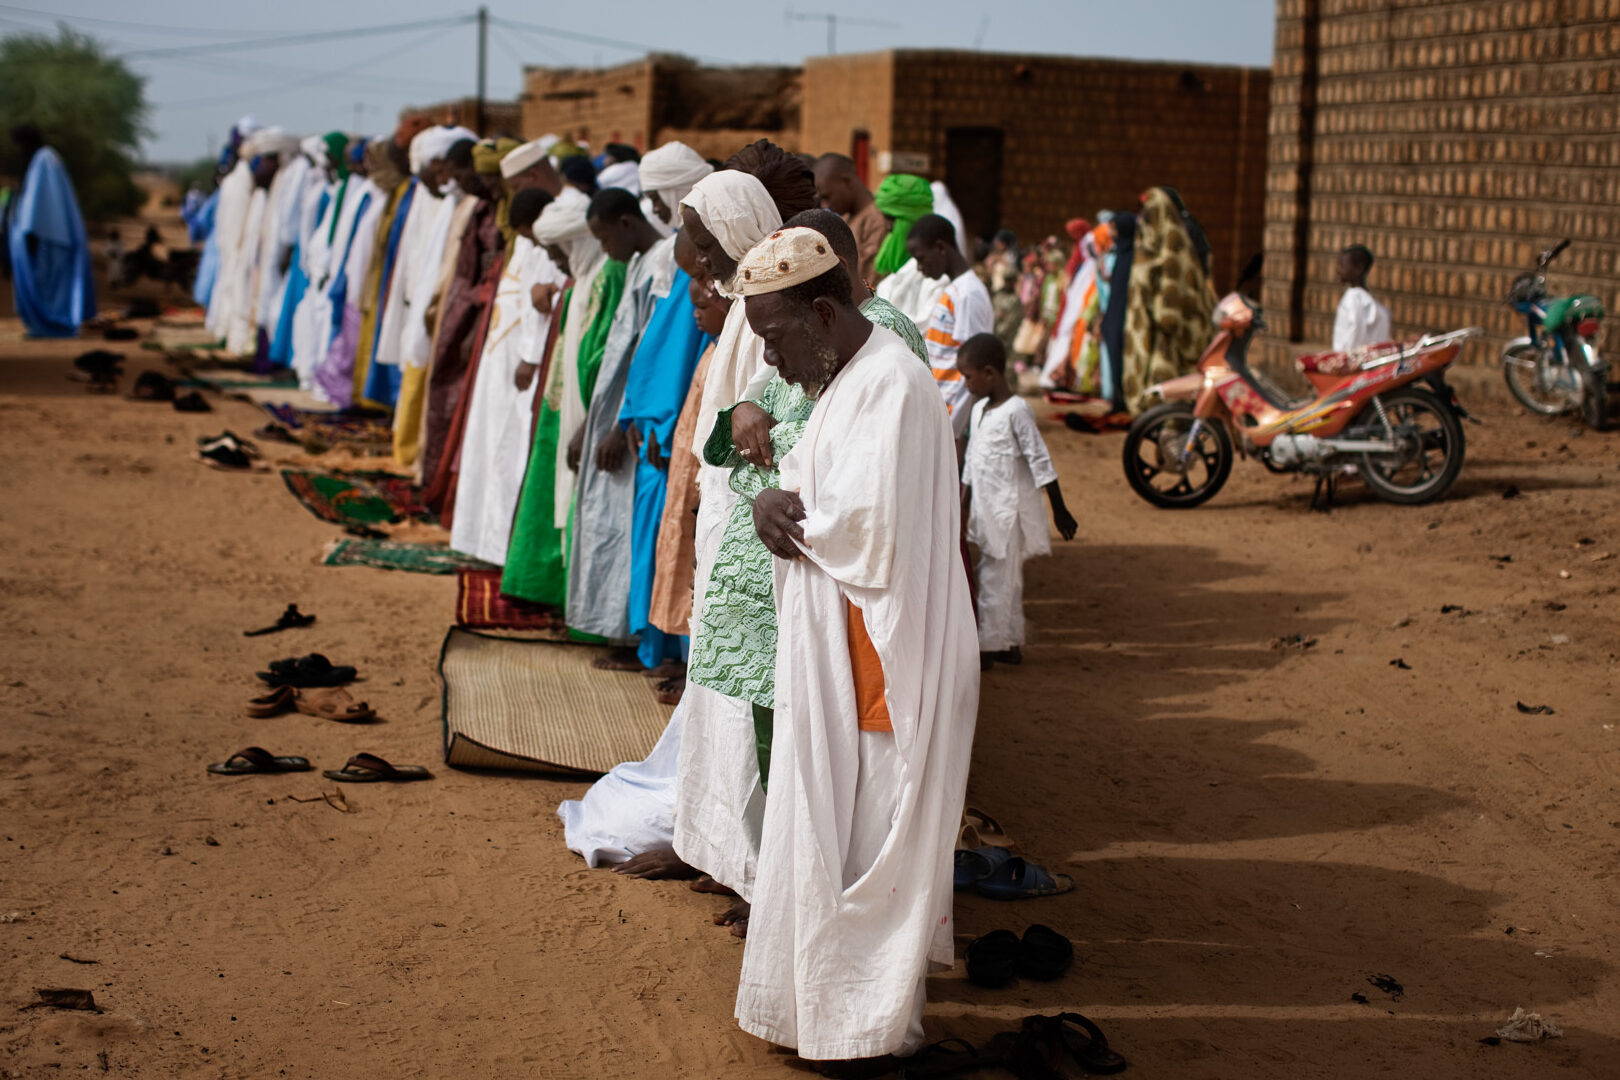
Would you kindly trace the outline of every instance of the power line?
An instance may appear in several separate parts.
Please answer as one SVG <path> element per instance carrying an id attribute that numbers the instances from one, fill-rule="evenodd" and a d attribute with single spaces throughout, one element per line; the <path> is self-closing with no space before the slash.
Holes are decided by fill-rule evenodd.
<path id="1" fill-rule="evenodd" d="M 438 29 L 472 23 L 477 17 L 471 13 L 446 18 L 327 31 L 320 31 L 266 38 L 258 38 L 131 51 L 121 54 L 121 58 L 163 58 L 244 48 L 260 48 L 279 47 L 348 38 L 405 32 L 418 29 Z"/>
<path id="2" fill-rule="evenodd" d="M 236 36 L 253 33 L 284 33 L 285 31 L 261 31 L 241 29 L 231 30 L 216 28 L 170 26 L 141 22 L 134 22 L 60 12 L 44 11 L 11 4 L 0 3 L 0 8 L 13 13 L 40 18 L 53 24 L 61 22 L 98 24 L 158 35 L 183 34 L 196 37 L 209 36 Z"/>
<path id="3" fill-rule="evenodd" d="M 509 29 L 525 30 L 548 37 L 613 48 L 631 52 L 657 53 L 670 51 L 666 46 L 656 46 L 632 41 L 570 31 L 528 22 L 492 16 L 490 22 Z M 732 64 L 730 59 L 696 54 L 699 58 Z"/>

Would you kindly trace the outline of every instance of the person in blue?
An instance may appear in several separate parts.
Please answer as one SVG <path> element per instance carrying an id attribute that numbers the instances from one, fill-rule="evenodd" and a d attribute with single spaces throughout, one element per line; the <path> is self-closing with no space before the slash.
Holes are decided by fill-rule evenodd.
<path id="1" fill-rule="evenodd" d="M 37 126 L 25 122 L 11 129 L 11 139 L 26 167 L 21 188 L 8 203 L 7 240 L 16 306 L 29 337 L 75 337 L 82 323 L 96 314 L 89 245 L 71 181 L 58 154 L 47 145 Z"/>

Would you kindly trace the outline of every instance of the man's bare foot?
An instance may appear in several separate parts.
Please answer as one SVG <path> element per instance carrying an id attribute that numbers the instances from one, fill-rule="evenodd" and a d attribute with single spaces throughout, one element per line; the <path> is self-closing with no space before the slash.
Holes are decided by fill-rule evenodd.
<path id="1" fill-rule="evenodd" d="M 733 897 L 737 895 L 734 890 L 719 883 L 705 873 L 692 882 L 689 887 L 694 892 Z"/>
<path id="2" fill-rule="evenodd" d="M 643 670 L 643 674 L 647 677 L 654 679 L 669 679 L 684 676 L 688 667 L 685 663 L 674 659 L 666 659 L 655 667 Z"/>
<path id="3" fill-rule="evenodd" d="M 635 649 L 631 648 L 618 648 L 593 660 L 592 664 L 597 670 L 628 671 L 641 672 L 645 670 Z"/>
<path id="4" fill-rule="evenodd" d="M 655 698 L 660 704 L 669 705 L 678 705 L 683 697 L 686 686 L 685 676 L 681 676 L 662 680 L 655 684 Z"/>
<path id="5" fill-rule="evenodd" d="M 741 918 L 733 922 L 730 926 L 730 935 L 740 940 L 745 940 L 747 936 L 749 921 L 749 917 L 745 915 Z"/>
<path id="6" fill-rule="evenodd" d="M 740 922 L 746 923 L 751 911 L 751 905 L 746 901 L 739 899 L 723 911 L 713 916 L 713 923 L 718 926 L 734 927 Z"/>
<path id="7" fill-rule="evenodd" d="M 672 848 L 661 848 L 636 854 L 624 862 L 612 868 L 613 873 L 646 880 L 681 879 L 694 877 L 698 872 L 678 857 Z"/>

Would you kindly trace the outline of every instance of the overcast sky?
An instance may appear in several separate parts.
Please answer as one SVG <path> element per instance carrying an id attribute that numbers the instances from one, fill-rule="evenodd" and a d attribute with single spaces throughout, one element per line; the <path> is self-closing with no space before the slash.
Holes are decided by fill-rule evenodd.
<path id="1" fill-rule="evenodd" d="M 458 7 L 456 0 L 277 0 L 253 5 L 240 0 L 25 0 L 0 4 L 0 33 L 48 29 L 59 19 L 98 38 L 146 78 L 152 134 L 144 147 L 149 161 L 186 161 L 214 151 L 231 124 L 244 113 L 301 133 L 341 128 L 369 132 L 393 129 L 400 107 L 470 94 L 475 89 L 476 33 L 470 18 L 477 4 Z M 653 47 L 719 62 L 790 63 L 827 52 L 827 21 L 789 18 L 790 12 L 839 14 L 837 52 L 855 52 L 898 47 L 943 47 L 1259 65 L 1270 65 L 1275 0 L 795 0 L 703 0 L 689 5 L 663 0 L 544 4 L 503 1 L 490 4 L 489 96 L 515 98 L 522 66 L 609 66 L 635 58 Z M 336 39 L 273 45 L 266 38 L 431 22 L 444 23 Z M 499 26 L 500 19 L 531 24 L 527 29 Z"/>

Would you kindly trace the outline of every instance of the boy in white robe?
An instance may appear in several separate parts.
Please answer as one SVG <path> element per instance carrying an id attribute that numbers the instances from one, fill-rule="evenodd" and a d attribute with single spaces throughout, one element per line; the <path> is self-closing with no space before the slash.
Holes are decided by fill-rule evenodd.
<path id="1" fill-rule="evenodd" d="M 1357 348 L 1389 341 L 1392 335 L 1391 314 L 1366 288 L 1366 279 L 1373 263 L 1372 253 L 1364 245 L 1351 245 L 1340 253 L 1337 266 L 1338 280 L 1347 287 L 1336 313 L 1332 348 L 1336 352 L 1348 352 Z"/>
<path id="2" fill-rule="evenodd" d="M 1050 553 L 1050 541 L 1040 497 L 1041 488 L 1047 492 L 1054 525 L 1065 540 L 1073 539 L 1078 527 L 1063 501 L 1058 478 L 1028 402 L 1013 393 L 1005 375 L 1005 347 L 993 333 L 983 333 L 966 340 L 959 349 L 957 366 L 973 398 L 962 480 L 967 516 L 967 540 L 981 553 L 977 564 L 980 667 L 986 670 L 995 661 L 1019 665 L 1025 636 L 1022 570 L 1023 560 Z"/>
<path id="3" fill-rule="evenodd" d="M 820 232 L 792 227 L 769 236 L 743 259 L 737 275 L 750 323 L 780 374 L 818 397 L 802 438 L 781 461 L 781 487 L 759 493 L 752 512 L 759 537 L 774 556 L 779 628 L 772 755 L 756 882 L 735 1013 L 743 1029 L 813 1060 L 861 1059 L 914 1052 L 921 1045 L 925 976 L 953 963 L 952 852 L 960 821 L 980 685 L 971 605 L 960 553 L 957 463 L 953 433 L 933 381 L 898 335 L 865 321 L 853 304 L 849 278 Z"/>

